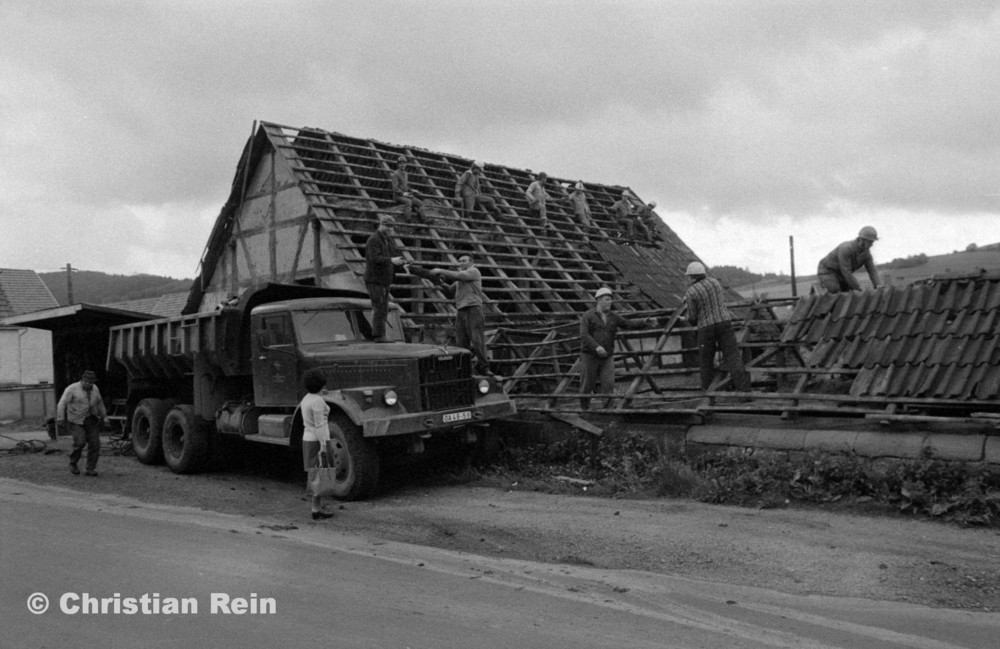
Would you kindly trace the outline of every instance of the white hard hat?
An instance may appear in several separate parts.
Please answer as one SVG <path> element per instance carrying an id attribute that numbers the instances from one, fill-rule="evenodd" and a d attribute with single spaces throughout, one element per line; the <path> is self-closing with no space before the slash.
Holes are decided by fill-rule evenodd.
<path id="1" fill-rule="evenodd" d="M 607 287 L 600 287 L 595 294 L 595 299 L 598 299 L 606 295 L 610 296 L 614 295 L 611 289 Z"/>
<path id="2" fill-rule="evenodd" d="M 575 185 L 575 189 L 579 189 L 580 190 L 584 189 L 584 186 L 582 182 L 577 182 Z"/>
<path id="3" fill-rule="evenodd" d="M 707 273 L 704 265 L 700 262 L 695 261 L 690 263 L 687 267 L 685 274 L 689 276 L 694 275 L 706 275 Z"/>
<path id="4" fill-rule="evenodd" d="M 655 208 L 657 205 L 658 204 L 654 201 L 651 201 L 649 204 L 650 207 Z"/>
<path id="5" fill-rule="evenodd" d="M 474 166 L 475 166 L 481 169 L 482 169 L 486 166 L 485 165 L 483 162 L 479 161 L 475 161 L 473 162 Z"/>

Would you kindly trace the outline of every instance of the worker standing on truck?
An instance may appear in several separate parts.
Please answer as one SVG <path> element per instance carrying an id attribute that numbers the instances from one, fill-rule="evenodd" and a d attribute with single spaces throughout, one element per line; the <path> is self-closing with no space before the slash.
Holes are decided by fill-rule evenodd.
<path id="1" fill-rule="evenodd" d="M 325 387 L 327 383 L 325 376 L 321 371 L 315 369 L 304 372 L 303 381 L 307 393 L 299 404 L 304 428 L 302 440 L 304 470 L 308 473 L 310 469 L 319 468 L 320 453 L 325 453 L 327 457 L 327 466 L 332 466 L 333 459 L 330 455 L 329 445 L 330 437 L 329 424 L 330 406 L 319 394 Z M 329 519 L 335 515 L 322 510 L 322 497 L 311 493 L 311 515 L 313 520 Z"/>
<path id="2" fill-rule="evenodd" d="M 73 448 L 69 458 L 70 473 L 78 476 L 80 472 L 77 464 L 82 455 L 83 449 L 87 448 L 86 470 L 85 476 L 97 477 L 96 468 L 100 452 L 99 427 L 101 423 L 108 424 L 107 413 L 99 390 L 96 385 L 96 373 L 91 370 L 87 370 L 82 373 L 79 381 L 67 386 L 57 405 L 56 421 L 68 427 L 73 439 Z"/>
<path id="3" fill-rule="evenodd" d="M 846 291 L 861 291 L 861 286 L 853 274 L 863 266 L 866 269 L 874 289 L 880 286 L 880 279 L 870 249 L 878 238 L 876 229 L 871 226 L 864 226 L 854 240 L 843 242 L 821 260 L 818 266 L 818 281 L 823 289 L 834 294 Z"/>
<path id="4" fill-rule="evenodd" d="M 737 390 L 744 393 L 750 390 L 750 380 L 745 370 L 742 358 L 731 323 L 732 317 L 725 305 L 725 293 L 723 287 L 716 279 L 708 277 L 705 266 L 699 262 L 691 262 L 685 271 L 691 284 L 683 296 L 687 306 L 687 323 L 697 328 L 697 336 L 700 365 L 700 382 L 702 390 L 708 390 L 711 386 L 714 374 L 714 361 L 717 349 L 722 352 L 723 359 L 729 370 Z"/>
<path id="5" fill-rule="evenodd" d="M 395 268 L 403 265 L 404 259 L 400 254 L 394 239 L 394 230 L 395 220 L 391 215 L 383 214 L 379 216 L 378 229 L 368 238 L 365 255 L 366 265 L 364 279 L 372 304 L 372 337 L 375 342 L 389 342 L 385 335 L 386 321 L 388 312 L 389 292 L 395 276 Z"/>
<path id="6" fill-rule="evenodd" d="M 614 359 L 615 339 L 619 328 L 634 329 L 653 328 L 656 324 L 654 317 L 641 320 L 629 320 L 611 310 L 613 302 L 613 291 L 607 287 L 602 287 L 595 294 L 596 305 L 584 314 L 580 323 L 581 347 L 580 351 L 581 391 L 580 403 L 583 410 L 588 410 L 595 387 L 603 394 L 610 394 L 614 387 Z"/>

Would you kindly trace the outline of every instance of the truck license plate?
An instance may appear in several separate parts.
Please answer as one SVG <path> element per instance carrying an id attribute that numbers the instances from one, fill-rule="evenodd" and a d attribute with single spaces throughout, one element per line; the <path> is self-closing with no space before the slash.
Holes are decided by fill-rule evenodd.
<path id="1" fill-rule="evenodd" d="M 472 415 L 471 411 L 462 411 L 464 412 L 452 413 L 448 413 L 443 415 L 443 422 L 448 423 L 470 419 Z"/>

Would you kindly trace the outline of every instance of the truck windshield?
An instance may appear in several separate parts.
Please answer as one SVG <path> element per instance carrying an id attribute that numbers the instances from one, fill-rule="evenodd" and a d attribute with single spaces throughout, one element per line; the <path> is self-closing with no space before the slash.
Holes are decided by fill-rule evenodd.
<path id="1" fill-rule="evenodd" d="M 343 342 L 354 342 L 358 339 L 348 312 L 341 310 L 322 310 L 320 311 L 300 311 L 293 314 L 295 326 L 300 344 L 332 343 Z"/>

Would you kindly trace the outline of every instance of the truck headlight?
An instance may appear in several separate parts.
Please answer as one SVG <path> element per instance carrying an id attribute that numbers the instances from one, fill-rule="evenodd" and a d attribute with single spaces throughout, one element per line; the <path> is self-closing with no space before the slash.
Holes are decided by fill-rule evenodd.
<path id="1" fill-rule="evenodd" d="M 480 379 L 478 382 L 478 391 L 483 395 L 487 395 L 490 391 L 490 384 L 489 380 L 485 379 Z"/>
<path id="2" fill-rule="evenodd" d="M 384 403 L 388 406 L 394 406 L 398 401 L 398 396 L 395 391 L 390 389 L 391 390 L 386 390 L 383 394 L 383 399 Z"/>

